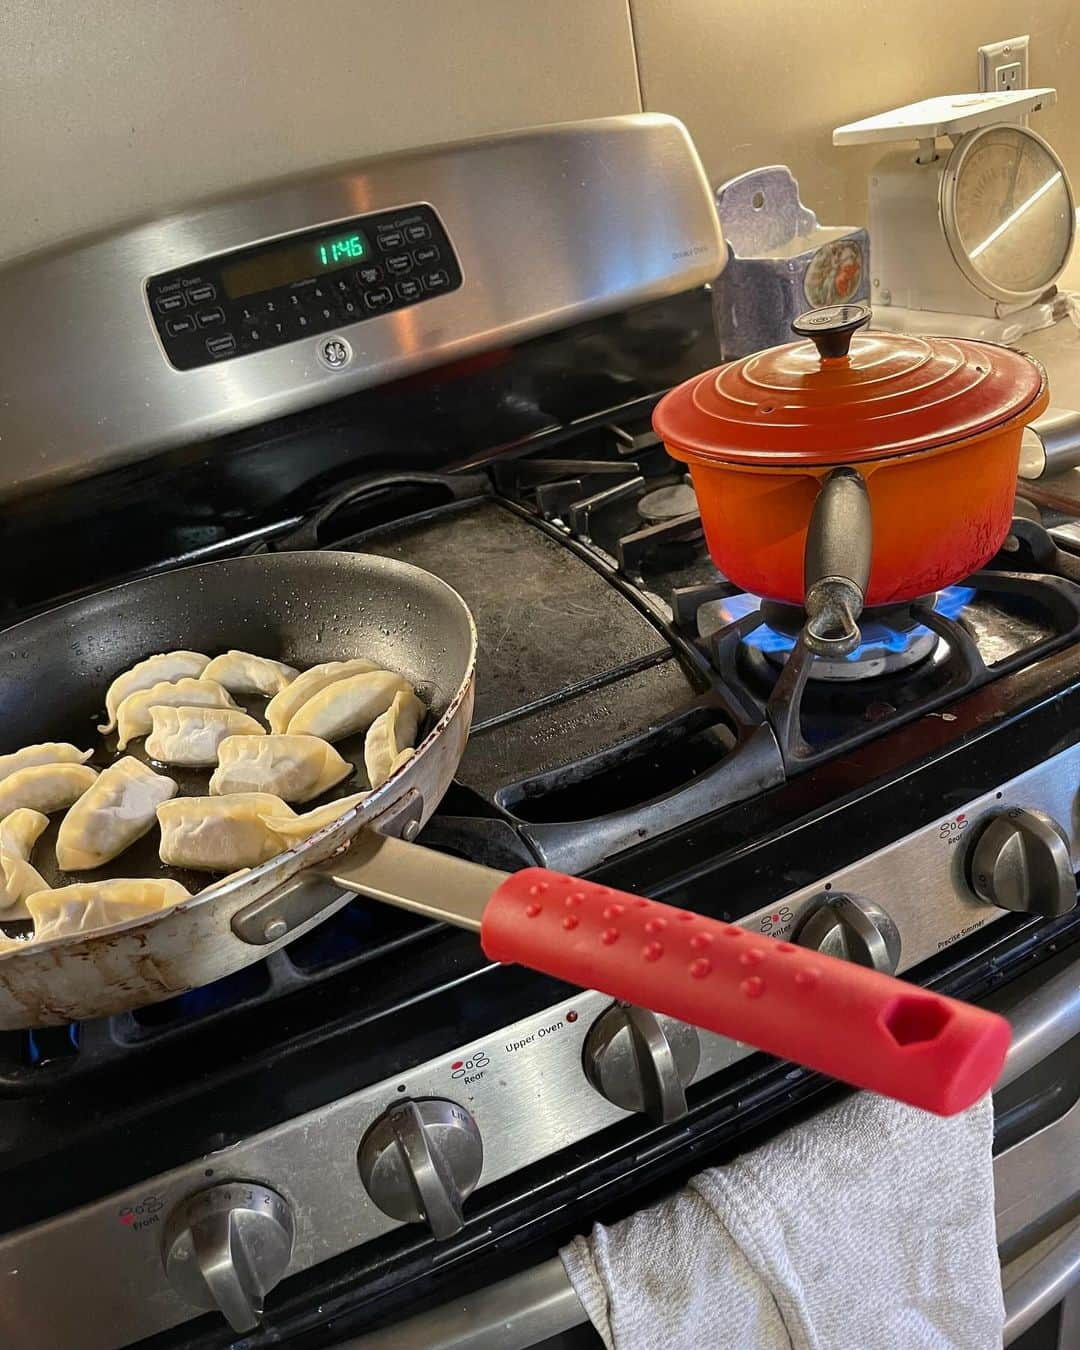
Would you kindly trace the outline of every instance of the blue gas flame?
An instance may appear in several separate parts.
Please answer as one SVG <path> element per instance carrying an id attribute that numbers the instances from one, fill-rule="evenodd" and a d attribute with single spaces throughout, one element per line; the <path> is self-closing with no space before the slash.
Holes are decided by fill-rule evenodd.
<path id="1" fill-rule="evenodd" d="M 889 627 L 869 615 L 859 622 L 864 641 L 845 658 L 854 662 L 884 651 L 901 653 L 918 638 L 929 631 L 923 624 L 902 632 Z M 745 636 L 746 644 L 767 652 L 788 652 L 794 648 L 795 638 L 762 624 Z M 939 591 L 933 608 L 947 618 L 958 618 L 975 594 L 974 588 L 955 585 Z M 724 599 L 721 610 L 730 623 L 760 609 L 760 598 L 745 592 Z"/>

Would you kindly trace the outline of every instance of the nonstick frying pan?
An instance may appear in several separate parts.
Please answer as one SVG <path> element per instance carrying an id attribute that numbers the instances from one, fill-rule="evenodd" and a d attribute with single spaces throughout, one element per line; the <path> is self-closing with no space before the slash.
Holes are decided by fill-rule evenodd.
<path id="1" fill-rule="evenodd" d="M 946 1114 L 965 1108 L 991 1086 L 1002 1064 L 1010 1033 L 1003 1019 L 876 972 L 652 901 L 535 867 L 511 876 L 410 844 L 448 787 L 464 750 L 472 712 L 477 633 L 465 601 L 439 578 L 400 561 L 353 553 L 311 552 L 240 558 L 170 572 L 95 594 L 19 624 L 0 638 L 0 735 L 4 752 L 40 740 L 67 739 L 86 746 L 112 676 L 153 652 L 181 646 L 213 653 L 235 646 L 304 666 L 361 655 L 406 675 L 432 709 L 425 737 L 403 769 L 337 822 L 266 864 L 209 888 L 173 910 L 86 935 L 72 935 L 0 953 L 0 1029 L 92 1019 L 164 999 L 237 971 L 314 927 L 357 892 L 477 929 L 489 958 L 520 963 L 742 1041 L 850 1082 Z M 125 856 L 124 873 L 140 872 L 139 860 Z M 142 862 L 141 874 L 159 875 L 162 867 Z"/>

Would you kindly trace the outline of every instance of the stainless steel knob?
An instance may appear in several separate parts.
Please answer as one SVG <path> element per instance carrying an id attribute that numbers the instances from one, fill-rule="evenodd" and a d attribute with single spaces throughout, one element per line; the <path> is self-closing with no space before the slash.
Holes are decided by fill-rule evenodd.
<path id="1" fill-rule="evenodd" d="M 1049 815 L 1035 809 L 1012 808 L 993 818 L 979 834 L 971 854 L 970 877 L 974 892 L 985 902 L 1006 909 L 1057 917 L 1076 906 L 1076 884 L 1068 835 Z"/>
<path id="2" fill-rule="evenodd" d="M 398 1102 L 371 1126 L 362 1140 L 358 1157 L 361 1179 L 372 1200 L 383 1212 L 403 1222 L 427 1221 L 435 1238 L 450 1237 L 464 1226 L 462 1204 L 478 1184 L 484 1155 L 479 1129 L 469 1112 L 455 1102 L 442 1099 L 423 1099 Z"/>
<path id="3" fill-rule="evenodd" d="M 258 1326 L 265 1298 L 285 1274 L 292 1254 L 295 1227 L 288 1203 L 276 1192 L 261 1184 L 238 1181 L 219 1184 L 193 1195 L 179 1205 L 167 1221 L 163 1244 L 163 1263 L 168 1280 L 182 1298 L 197 1308 L 219 1309 L 234 1330 L 242 1333 Z"/>
<path id="4" fill-rule="evenodd" d="M 632 1005 L 617 1003 L 608 1008 L 589 1029 L 583 1048 L 583 1065 L 588 1080 L 597 1091 L 612 1103 L 628 1111 L 643 1112 L 659 1124 L 674 1121 L 687 1113 L 685 1090 L 697 1070 L 701 1049 L 697 1032 L 686 1024 Z"/>
<path id="5" fill-rule="evenodd" d="M 900 934 L 894 922 L 882 908 L 867 898 L 843 892 L 822 894 L 807 918 L 801 922 L 794 932 L 794 941 L 800 945 L 890 974 L 897 969 L 901 948 Z"/>

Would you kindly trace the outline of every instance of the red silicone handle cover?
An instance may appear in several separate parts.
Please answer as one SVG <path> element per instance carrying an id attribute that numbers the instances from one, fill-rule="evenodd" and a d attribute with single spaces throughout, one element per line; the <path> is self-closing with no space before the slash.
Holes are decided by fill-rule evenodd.
<path id="1" fill-rule="evenodd" d="M 496 889 L 484 910 L 481 937 L 486 956 L 503 963 L 515 962 L 740 1041 L 847 1082 L 946 1116 L 965 1109 L 994 1085 L 1010 1041 L 1009 1023 L 996 1014 L 926 991 L 873 970 L 663 904 L 542 869 L 528 869 L 514 875 Z"/>

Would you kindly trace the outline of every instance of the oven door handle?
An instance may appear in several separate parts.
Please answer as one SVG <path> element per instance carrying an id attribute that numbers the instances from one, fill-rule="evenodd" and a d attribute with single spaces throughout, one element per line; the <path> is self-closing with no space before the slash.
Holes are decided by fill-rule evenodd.
<path id="1" fill-rule="evenodd" d="M 1074 1221 L 1064 1229 L 1062 1234 L 1036 1264 L 1010 1280 L 1010 1266 L 1003 1269 L 1005 1315 L 1003 1346 L 1009 1346 L 1060 1302 L 1080 1283 L 1080 1222 Z"/>
<path id="2" fill-rule="evenodd" d="M 1072 962 L 1053 978 L 1012 1007 L 1007 1004 L 997 1008 L 1012 1024 L 1013 1036 L 1003 1069 L 995 1086 L 999 1089 L 1007 1086 L 1080 1033 L 1080 983 L 1076 962 Z"/>
<path id="3" fill-rule="evenodd" d="M 339 1343 L 337 1350 L 525 1350 L 589 1320 L 558 1258 L 553 1258 L 502 1281 L 392 1325 Z M 997 1086 L 1004 1087 L 1080 1033 L 1080 986 L 1074 962 L 1036 991 L 1010 1007 L 1007 1003 L 999 1009 L 1013 1025 L 1013 1039 Z M 1080 1232 L 1079 1228 L 1050 1251 L 1039 1263 L 1014 1281 L 1006 1291 L 1006 1344 L 1020 1334 L 1080 1276 Z"/>
<path id="4" fill-rule="evenodd" d="M 339 1343 L 334 1350 L 526 1350 L 588 1321 L 587 1314 L 569 1282 L 560 1259 L 553 1258 L 513 1276 L 398 1323 Z"/>

